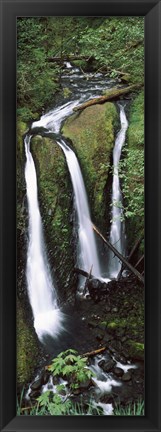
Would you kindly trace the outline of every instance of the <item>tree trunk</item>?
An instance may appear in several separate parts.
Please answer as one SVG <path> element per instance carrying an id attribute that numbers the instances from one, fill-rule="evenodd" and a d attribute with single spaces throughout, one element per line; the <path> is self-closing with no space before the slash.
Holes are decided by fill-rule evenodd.
<path id="1" fill-rule="evenodd" d="M 50 57 L 46 60 L 49 62 L 59 62 L 57 63 L 64 61 L 68 61 L 68 62 L 76 60 L 87 60 L 87 61 L 92 57 L 82 56 L 73 55 L 69 56 L 62 56 L 64 55 L 60 56 Z"/>
<path id="2" fill-rule="evenodd" d="M 93 228 L 96 233 L 101 237 L 104 242 L 113 252 L 120 260 L 125 266 L 127 268 L 136 276 L 138 280 L 144 284 L 144 279 L 142 275 L 124 258 L 111 243 L 104 238 L 104 237 L 96 227 L 93 223 Z"/>
<path id="3" fill-rule="evenodd" d="M 114 88 L 109 90 L 106 95 L 95 98 L 88 101 L 74 108 L 73 107 L 73 111 L 77 111 L 82 110 L 90 106 L 98 104 L 101 104 L 105 102 L 117 99 L 122 96 L 138 89 L 144 85 L 141 84 L 136 84 L 125 87 L 120 89 L 116 88 Z"/>

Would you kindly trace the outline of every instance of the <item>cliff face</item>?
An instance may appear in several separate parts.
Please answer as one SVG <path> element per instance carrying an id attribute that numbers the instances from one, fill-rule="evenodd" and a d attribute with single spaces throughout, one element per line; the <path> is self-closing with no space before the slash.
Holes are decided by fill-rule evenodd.
<path id="1" fill-rule="evenodd" d="M 114 145 L 116 128 L 118 123 L 118 117 L 116 108 L 114 104 L 109 102 L 102 105 L 96 105 L 85 109 L 79 114 L 75 114 L 66 121 L 63 127 L 63 131 L 64 136 L 70 138 L 72 142 L 74 150 L 78 157 L 81 167 L 89 199 L 92 217 L 93 220 L 103 231 L 108 229 L 110 217 L 110 205 L 111 199 L 108 192 L 110 184 L 110 167 L 112 150 Z"/>
<path id="2" fill-rule="evenodd" d="M 126 177 L 123 184 L 123 190 L 125 201 L 127 208 L 126 217 L 126 229 L 129 248 L 132 248 L 135 242 L 144 235 L 144 92 L 142 91 L 135 96 L 131 102 L 128 117 L 129 125 L 127 133 L 127 152 L 125 155 L 125 162 L 124 170 Z M 144 254 L 144 241 L 143 239 L 139 247 L 139 254 Z"/>
<path id="3" fill-rule="evenodd" d="M 60 303 L 74 303 L 77 281 L 72 269 L 76 264 L 76 233 L 74 229 L 73 192 L 70 176 L 64 155 L 61 149 L 53 139 L 37 135 L 32 138 L 31 148 L 36 167 L 37 175 L 39 202 L 43 225 L 45 242 L 51 270 L 58 294 Z M 102 105 L 97 105 L 86 108 L 80 113 L 74 114 L 65 121 L 61 132 L 77 155 L 81 168 L 89 200 L 92 220 L 106 236 L 109 228 L 111 216 L 112 154 L 116 134 L 119 129 L 119 117 L 115 104 L 108 102 Z M 37 340 L 32 324 L 32 318 L 30 306 L 28 306 L 30 320 L 26 321 L 22 313 L 24 302 L 28 303 L 25 275 L 28 215 L 26 201 L 26 191 L 24 177 L 24 168 L 25 158 L 22 137 L 27 128 L 24 123 L 18 121 L 17 134 L 17 190 L 18 194 L 17 207 L 18 261 L 18 314 L 20 318 L 17 322 L 19 348 L 18 352 L 19 382 L 23 382 L 30 374 L 32 362 L 28 362 L 28 339 L 32 339 L 33 352 L 36 352 Z M 143 100 L 140 93 L 130 104 L 128 117 L 129 127 L 127 134 L 127 146 L 130 152 L 142 151 L 143 147 Z M 143 220 L 132 217 L 127 220 L 126 226 L 130 248 L 134 243 L 143 225 Z M 127 180 L 130 190 L 134 192 L 135 183 L 130 176 L 130 163 L 126 168 Z M 144 181 L 141 177 L 135 179 L 136 183 Z M 129 206 L 130 194 L 125 201 Z M 130 153 L 126 157 L 130 159 Z M 22 359 L 22 351 L 24 354 Z"/>

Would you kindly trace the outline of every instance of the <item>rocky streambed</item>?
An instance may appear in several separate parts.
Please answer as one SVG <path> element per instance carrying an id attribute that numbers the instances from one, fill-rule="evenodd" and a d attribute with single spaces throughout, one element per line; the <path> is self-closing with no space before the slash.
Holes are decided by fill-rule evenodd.
<path id="1" fill-rule="evenodd" d="M 81 355 L 87 354 L 88 360 L 88 367 L 95 373 L 95 377 L 79 384 L 81 385 L 70 393 L 73 402 L 82 404 L 85 410 L 88 405 L 89 401 L 93 400 L 93 410 L 97 407 L 98 414 L 98 406 L 104 415 L 113 413 L 113 408 L 118 404 L 124 407 L 131 403 L 144 399 L 144 310 L 143 312 L 144 298 L 143 287 L 139 285 L 134 276 L 123 277 L 120 281 L 111 281 L 104 290 L 93 289 L 85 298 L 77 298 L 74 307 L 63 307 L 65 315 L 65 329 L 58 341 L 51 342 L 47 348 L 50 354 L 44 355 L 45 366 L 39 367 L 35 372 L 35 376 L 32 382 L 25 389 L 24 407 L 30 408 L 36 401 L 42 392 L 49 390 L 55 393 L 57 384 L 64 384 L 64 388 L 62 391 L 62 397 L 66 398 L 69 393 L 70 381 L 62 375 L 54 377 L 48 369 L 48 366 L 53 358 L 57 356 L 60 352 L 71 348 L 76 350 Z M 97 413 L 93 411 L 93 415 Z"/>

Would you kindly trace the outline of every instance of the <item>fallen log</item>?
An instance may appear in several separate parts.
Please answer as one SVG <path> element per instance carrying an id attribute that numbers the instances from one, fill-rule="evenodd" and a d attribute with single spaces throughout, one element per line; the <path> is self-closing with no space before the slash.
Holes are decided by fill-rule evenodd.
<path id="1" fill-rule="evenodd" d="M 115 88 L 109 90 L 106 95 L 101 96 L 96 98 L 94 98 L 78 106 L 73 108 L 73 111 L 77 111 L 82 110 L 88 107 L 93 105 L 105 103 L 105 102 L 117 99 L 122 96 L 138 89 L 142 87 L 144 85 L 142 84 L 135 84 L 120 89 L 115 87 Z"/>
<path id="2" fill-rule="evenodd" d="M 136 242 L 133 247 L 127 259 L 128 262 L 130 262 L 133 256 L 137 250 L 141 242 L 144 237 L 143 234 Z M 121 268 L 118 276 L 118 280 L 119 280 L 125 267 L 122 262 L 122 266 Z M 136 269 L 136 266 L 135 267 Z"/>
<path id="3" fill-rule="evenodd" d="M 58 56 L 50 57 L 46 60 L 49 62 L 62 62 L 66 61 L 70 62 L 76 60 L 85 60 L 89 61 L 91 57 L 87 56 L 80 56 L 73 55 L 69 56 Z"/>
<path id="4" fill-rule="evenodd" d="M 124 258 L 110 242 L 105 239 L 105 238 L 100 232 L 97 227 L 93 224 L 92 225 L 94 230 L 109 248 L 113 251 L 114 255 L 116 255 L 125 266 L 127 268 L 135 275 L 140 282 L 144 284 L 144 279 L 142 275 Z"/>
<path id="5" fill-rule="evenodd" d="M 106 347 L 102 347 L 102 348 L 89 352 L 83 354 L 83 357 L 88 357 L 92 356 L 97 355 L 105 351 L 106 349 Z"/>
<path id="6" fill-rule="evenodd" d="M 135 268 L 137 268 L 144 259 L 144 255 L 142 255 L 135 265 Z"/>
<path id="7" fill-rule="evenodd" d="M 82 274 L 81 275 L 86 277 L 87 279 L 89 277 L 89 273 L 83 270 L 78 268 L 74 268 L 74 270 L 73 271 L 78 274 Z M 94 277 L 91 273 L 90 277 L 91 275 L 91 278 L 95 278 Z"/>

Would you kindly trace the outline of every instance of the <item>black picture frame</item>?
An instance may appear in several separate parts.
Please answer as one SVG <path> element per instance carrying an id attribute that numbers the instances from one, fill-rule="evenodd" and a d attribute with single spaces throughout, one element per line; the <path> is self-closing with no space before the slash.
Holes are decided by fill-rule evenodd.
<path id="1" fill-rule="evenodd" d="M 1 90 L 2 94 L 1 103 L 1 167 L 0 171 L 1 179 L 1 214 L 0 226 L 1 236 L 0 248 L 1 276 L 1 339 L 1 431 L 51 431 L 56 432 L 75 431 L 134 431 L 149 431 L 154 432 L 161 431 L 161 325 L 161 267 L 160 263 L 161 255 L 161 125 L 161 2 L 157 0 L 134 0 L 76 1 L 14 0 L 1 0 Z M 145 250 L 146 254 L 145 269 L 145 304 L 146 308 L 145 327 L 145 357 L 146 361 L 145 370 L 145 417 L 110 417 L 106 416 L 58 417 L 32 417 L 26 416 L 16 417 L 16 257 L 16 16 L 59 16 L 92 16 L 123 16 L 128 15 L 145 17 L 145 240 Z"/>

